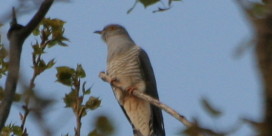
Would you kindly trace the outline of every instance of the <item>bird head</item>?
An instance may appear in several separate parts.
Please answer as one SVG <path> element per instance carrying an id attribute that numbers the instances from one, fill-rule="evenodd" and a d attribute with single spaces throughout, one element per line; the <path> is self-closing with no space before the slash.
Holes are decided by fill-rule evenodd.
<path id="1" fill-rule="evenodd" d="M 95 33 L 100 34 L 102 38 L 106 43 L 108 39 L 115 36 L 121 36 L 128 37 L 130 39 L 129 35 L 125 28 L 123 26 L 116 24 L 111 24 L 106 26 L 105 26 L 103 30 L 99 30 L 94 32 Z"/>

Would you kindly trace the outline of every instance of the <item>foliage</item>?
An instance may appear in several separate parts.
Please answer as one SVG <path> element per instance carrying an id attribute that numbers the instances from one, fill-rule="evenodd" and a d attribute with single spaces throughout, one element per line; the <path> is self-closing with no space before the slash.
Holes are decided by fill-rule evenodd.
<path id="1" fill-rule="evenodd" d="M 86 82 L 83 82 L 83 84 L 81 84 L 81 79 L 85 78 L 86 74 L 82 66 L 81 65 L 77 65 L 76 69 L 71 68 L 66 66 L 57 67 L 57 75 L 56 73 L 57 81 L 60 83 L 71 88 L 71 90 L 69 93 L 65 94 L 65 96 L 63 100 L 66 106 L 66 108 L 71 108 L 74 113 L 77 121 L 77 125 L 75 129 L 75 135 L 78 136 L 80 135 L 81 123 L 81 121 L 82 117 L 86 116 L 88 110 L 93 110 L 97 109 L 100 105 L 101 101 L 100 99 L 96 97 L 90 96 L 91 91 L 91 88 L 85 89 Z M 89 95 L 89 97 L 86 102 L 84 102 L 84 98 Z"/>
<path id="2" fill-rule="evenodd" d="M 40 36 L 41 41 L 40 42 L 36 41 L 36 43 L 32 45 L 33 51 L 32 57 L 33 59 L 33 63 L 34 75 L 36 75 L 36 76 L 43 72 L 47 69 L 50 69 L 55 64 L 55 60 L 53 59 L 49 60 L 47 63 L 40 57 L 45 53 L 45 49 L 48 48 L 50 48 L 56 45 L 65 46 L 67 46 L 68 45 L 64 42 L 69 40 L 68 39 L 64 37 L 64 30 L 63 25 L 66 23 L 63 21 L 58 19 L 54 19 L 46 18 L 44 19 L 43 19 L 40 25 L 33 31 L 33 35 L 36 36 Z"/>
<path id="3" fill-rule="evenodd" d="M 33 32 L 32 35 L 38 39 L 35 42 L 32 46 L 33 51 L 32 54 L 33 72 L 31 80 L 28 86 L 25 86 L 25 92 L 22 94 L 16 94 L 15 99 L 16 101 L 23 100 L 23 113 L 19 113 L 21 121 L 21 125 L 10 124 L 4 127 L 0 133 L 0 134 L 4 136 L 15 135 L 15 136 L 28 135 L 27 130 L 25 124 L 28 118 L 29 113 L 31 112 L 38 117 L 38 122 L 42 122 L 43 110 L 47 107 L 45 106 L 53 102 L 49 99 L 39 98 L 35 93 L 35 81 L 37 77 L 45 71 L 52 68 L 56 63 L 54 58 L 50 59 L 47 61 L 42 58 L 46 53 L 48 49 L 56 46 L 57 45 L 63 46 L 67 46 L 66 42 L 69 40 L 64 36 L 64 26 L 65 22 L 59 19 L 44 18 L 40 24 Z M 75 136 L 80 136 L 81 122 L 82 117 L 87 115 L 88 111 L 97 109 L 100 105 L 101 101 L 98 97 L 90 96 L 91 92 L 91 88 L 85 88 L 86 82 L 81 83 L 81 80 L 87 76 L 82 66 L 79 63 L 75 69 L 65 66 L 57 67 L 57 81 L 62 84 L 71 88 L 70 92 L 65 94 L 63 100 L 67 108 L 71 108 L 75 114 L 76 120 Z M 6 59 L 8 55 L 0 40 L 0 78 L 6 74 L 8 67 L 8 63 Z M 105 116 L 104 118 L 100 117 L 97 122 L 99 125 L 95 125 L 95 130 L 101 130 L 101 129 L 109 134 L 113 132 L 113 128 L 109 121 Z M 4 89 L 0 86 L 0 100 L 4 95 Z M 101 121 L 106 121 L 105 125 L 107 129 L 103 129 L 103 123 L 101 124 Z M 42 106 L 38 104 L 41 102 Z M 42 109 L 39 107 L 43 107 Z"/>
<path id="4" fill-rule="evenodd" d="M 206 112 L 212 116 L 213 117 L 220 117 L 222 114 L 222 112 L 216 108 L 213 107 L 215 106 L 212 106 L 210 102 L 209 102 L 207 98 L 202 98 L 201 101 L 201 103 L 203 107 L 206 111 Z"/>
<path id="5" fill-rule="evenodd" d="M 114 127 L 111 123 L 109 119 L 108 120 L 107 116 L 102 115 L 102 116 L 97 117 L 95 123 L 94 121 L 94 125 L 95 129 L 88 134 L 88 136 L 109 136 L 113 134 L 114 132 Z"/>
<path id="6" fill-rule="evenodd" d="M 1 34 L 0 36 L 0 78 L 2 78 L 2 76 L 6 75 L 8 68 L 8 63 L 6 59 L 8 55 L 7 51 L 4 47 L 4 46 L 1 41 Z"/>
<path id="7" fill-rule="evenodd" d="M 154 4 L 160 1 L 158 0 L 139 0 L 140 3 L 144 5 L 144 7 L 146 7 Z"/>
<path id="8" fill-rule="evenodd" d="M 12 124 L 6 125 L 2 131 L 1 130 L 1 135 L 28 135 L 25 127 L 25 123 L 27 119 L 30 112 L 41 112 L 39 107 L 32 107 L 40 103 L 44 103 L 42 110 L 46 108 L 45 103 L 49 104 L 51 100 L 47 100 L 39 98 L 35 95 L 35 91 L 33 90 L 35 86 L 35 78 L 46 70 L 52 68 L 55 64 L 54 58 L 47 62 L 43 59 L 43 55 L 46 53 L 45 50 L 52 47 L 56 45 L 66 46 L 68 45 L 64 42 L 69 40 L 63 36 L 64 32 L 63 24 L 64 26 L 64 21 L 56 19 L 45 18 L 35 30 L 33 33 L 33 37 L 41 38 L 38 40 L 36 40 L 35 44 L 32 45 L 33 51 L 32 56 L 33 70 L 33 74 L 29 86 L 25 86 L 26 91 L 22 94 L 16 94 L 14 100 L 17 101 L 21 100 L 21 97 L 24 101 L 23 108 L 24 113 L 19 114 L 22 122 L 20 126 Z M 4 48 L 2 44 L 0 44 L 0 78 L 7 73 L 8 66 L 8 62 L 5 60 L 8 55 L 7 51 Z M 3 87 L 0 87 L 0 99 L 3 98 L 4 92 Z M 30 106 L 30 101 L 32 98 L 32 103 L 36 103 Z"/>
<path id="9" fill-rule="evenodd" d="M 64 27 L 65 22 L 59 19 L 54 19 L 46 18 L 44 19 L 43 19 L 40 25 L 33 31 L 33 35 L 38 36 L 40 35 L 43 42 L 42 41 L 42 45 L 45 45 L 50 48 L 56 45 L 65 46 L 67 46 L 68 45 L 64 42 L 66 41 L 70 41 L 62 34 L 64 34 L 64 30 L 63 25 Z M 37 52 L 35 53 L 44 53 L 39 50 L 45 47 L 44 46 L 40 46 L 40 48 L 37 48 Z"/>
<path id="10" fill-rule="evenodd" d="M 20 126 L 14 125 L 15 124 L 12 124 L 5 126 L 2 130 L 0 134 L 2 136 L 12 136 L 10 135 L 15 136 L 22 136 L 23 135 L 23 131 Z"/>
<path id="11" fill-rule="evenodd" d="M 50 104 L 52 100 L 48 99 L 39 98 L 35 93 L 34 89 L 35 87 L 35 81 L 38 75 L 51 68 L 55 65 L 55 61 L 54 58 L 53 58 L 46 62 L 43 58 L 43 55 L 45 55 L 46 51 L 44 51 L 56 45 L 64 46 L 68 46 L 64 42 L 69 40 L 63 36 L 64 32 L 64 27 L 63 29 L 64 21 L 57 19 L 44 18 L 36 29 L 32 33 L 35 38 L 41 38 L 38 40 L 36 40 L 35 44 L 32 45 L 33 52 L 32 53 L 32 64 L 33 72 L 31 80 L 29 86 L 27 86 L 25 91 L 23 95 L 24 101 L 23 109 L 24 113 L 20 113 L 20 117 L 22 121 L 21 128 L 23 131 L 24 135 L 27 135 L 27 130 L 25 127 L 25 123 L 30 112 L 32 112 L 40 114 L 41 110 L 43 110 L 47 107 L 45 106 Z M 38 103 L 46 103 L 44 104 L 43 105 L 43 109 L 40 109 L 40 107 Z M 34 104 L 30 105 L 31 99 Z M 39 107 L 34 107 L 37 106 Z"/>
<path id="12" fill-rule="evenodd" d="M 252 9 L 248 10 L 248 13 L 252 16 L 256 17 L 257 18 L 261 18 L 267 16 L 271 11 L 271 6 L 269 4 L 255 3 L 254 3 L 251 8 Z"/>

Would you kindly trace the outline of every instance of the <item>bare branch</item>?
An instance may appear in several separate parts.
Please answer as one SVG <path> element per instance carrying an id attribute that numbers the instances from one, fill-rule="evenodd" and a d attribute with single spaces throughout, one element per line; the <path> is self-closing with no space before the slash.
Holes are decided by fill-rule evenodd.
<path id="1" fill-rule="evenodd" d="M 30 21 L 24 28 L 22 34 L 23 32 L 26 37 L 37 27 L 40 22 L 44 17 L 48 11 L 54 0 L 45 0 L 41 5 L 38 11 Z"/>
<path id="2" fill-rule="evenodd" d="M 192 123 L 185 118 L 186 117 L 180 114 L 170 107 L 162 103 L 156 99 L 150 96 L 139 91 L 135 90 L 132 94 L 137 97 L 146 101 L 156 106 L 170 114 L 170 115 L 174 117 L 182 123 L 187 127 L 192 127 L 193 125 L 193 123 Z M 100 72 L 99 77 L 104 81 L 109 83 L 113 86 L 117 88 L 118 88 L 122 89 L 121 84 L 115 83 L 117 82 L 112 82 L 113 80 L 107 75 L 103 72 Z"/>
<path id="3" fill-rule="evenodd" d="M 9 66 L 7 78 L 5 86 L 4 98 L 2 100 L 0 104 L 0 129 L 1 131 L 4 126 L 10 111 L 10 109 L 14 95 L 15 95 L 19 72 L 20 62 L 21 53 L 23 44 L 25 40 L 30 34 L 37 26 L 39 23 L 44 17 L 51 6 L 54 0 L 45 0 L 42 4 L 39 9 L 35 15 L 25 27 L 21 25 L 17 24 L 17 23 L 15 11 L 13 8 L 13 17 L 10 29 L 9 28 L 8 36 L 10 43 L 10 51 Z"/>
<path id="4" fill-rule="evenodd" d="M 14 6 L 12 9 L 12 19 L 11 24 L 13 25 L 17 24 L 16 12 Z"/>

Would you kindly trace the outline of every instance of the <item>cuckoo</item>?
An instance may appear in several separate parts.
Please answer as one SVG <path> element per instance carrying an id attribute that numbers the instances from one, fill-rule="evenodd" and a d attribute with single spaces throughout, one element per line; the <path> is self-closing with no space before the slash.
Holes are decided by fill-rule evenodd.
<path id="1" fill-rule="evenodd" d="M 140 91 L 159 100 L 154 73 L 149 58 L 147 54 L 141 47 L 137 46 L 128 33 L 125 28 L 120 25 L 115 24 L 111 24 L 106 26 L 103 30 L 99 31 L 95 31 L 95 33 L 101 34 L 102 39 L 106 42 L 108 51 L 107 62 L 107 68 L 106 73 L 112 80 L 120 83 L 122 87 L 120 88 L 112 87 L 114 94 L 118 102 L 130 123 L 132 125 L 134 136 L 165 136 L 164 126 L 162 113 L 160 109 L 143 100 L 136 97 L 132 95 L 132 91 Z"/>

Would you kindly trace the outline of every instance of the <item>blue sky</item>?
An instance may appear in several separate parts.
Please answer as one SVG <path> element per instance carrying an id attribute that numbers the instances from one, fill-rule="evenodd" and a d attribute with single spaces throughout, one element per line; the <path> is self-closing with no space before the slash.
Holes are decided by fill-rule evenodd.
<path id="1" fill-rule="evenodd" d="M 101 81 L 97 76 L 100 71 L 104 71 L 106 66 L 106 46 L 98 35 L 94 34 L 93 31 L 102 29 L 106 25 L 113 23 L 121 24 L 126 27 L 131 36 L 137 44 L 146 50 L 151 60 L 155 73 L 161 101 L 175 109 L 190 120 L 197 118 L 202 124 L 215 130 L 229 129 L 235 126 L 241 117 L 247 117 L 260 121 L 262 113 L 262 95 L 257 66 L 254 60 L 254 48 L 248 47 L 240 57 L 235 57 L 235 51 L 251 39 L 253 34 L 249 24 L 242 12 L 234 1 L 223 1 L 207 0 L 200 2 L 196 0 L 187 0 L 173 3 L 172 9 L 166 12 L 158 13 L 152 13 L 161 3 L 145 9 L 142 5 L 138 4 L 131 14 L 125 12 L 133 5 L 134 1 L 110 0 L 98 0 L 94 1 L 80 0 L 73 0 L 68 3 L 54 3 L 46 17 L 59 18 L 67 22 L 65 26 L 65 36 L 70 39 L 69 46 L 65 48 L 59 47 L 49 49 L 44 59 L 56 58 L 56 66 L 68 65 L 75 68 L 77 64 L 82 64 L 87 74 L 87 85 L 92 86 L 92 94 L 103 100 L 100 108 L 89 113 L 89 117 L 85 117 L 83 123 L 82 134 L 86 135 L 91 128 L 92 117 L 102 114 L 108 114 L 118 127 L 116 136 L 123 136 L 132 135 L 131 127 L 119 107 L 108 84 Z M 56 98 L 59 102 L 47 112 L 48 125 L 57 126 L 55 136 L 68 133 L 73 134 L 74 120 L 72 111 L 63 108 L 62 99 L 69 89 L 55 82 L 56 69 L 52 69 L 45 72 L 37 78 L 37 88 L 41 96 Z M 36 40 L 32 37 L 25 42 L 22 56 L 21 71 L 28 80 L 31 76 L 31 44 Z M 167 136 L 176 136 L 179 129 L 184 128 L 182 124 L 166 113 L 163 113 Z M 215 119 L 211 118 L 203 109 L 200 102 L 201 97 L 207 97 L 212 104 L 223 112 L 223 116 Z M 254 135 L 251 127 L 245 124 L 242 128 L 231 136 L 250 136 Z M 15 104 L 8 122 L 20 124 L 18 113 L 20 105 Z M 31 119 L 27 123 L 29 135 L 38 135 L 39 131 Z M 34 12 L 22 16 L 17 20 L 24 25 L 31 18 Z M 8 10 L 13 3 L 0 5 L 0 9 Z M 8 27 L 7 22 L 1 32 L 6 33 Z M 5 84 L 2 79 L 0 85 Z M 8 0 L 1 0 L 2 3 Z M 1 12 L 0 17 L 5 13 Z"/>

